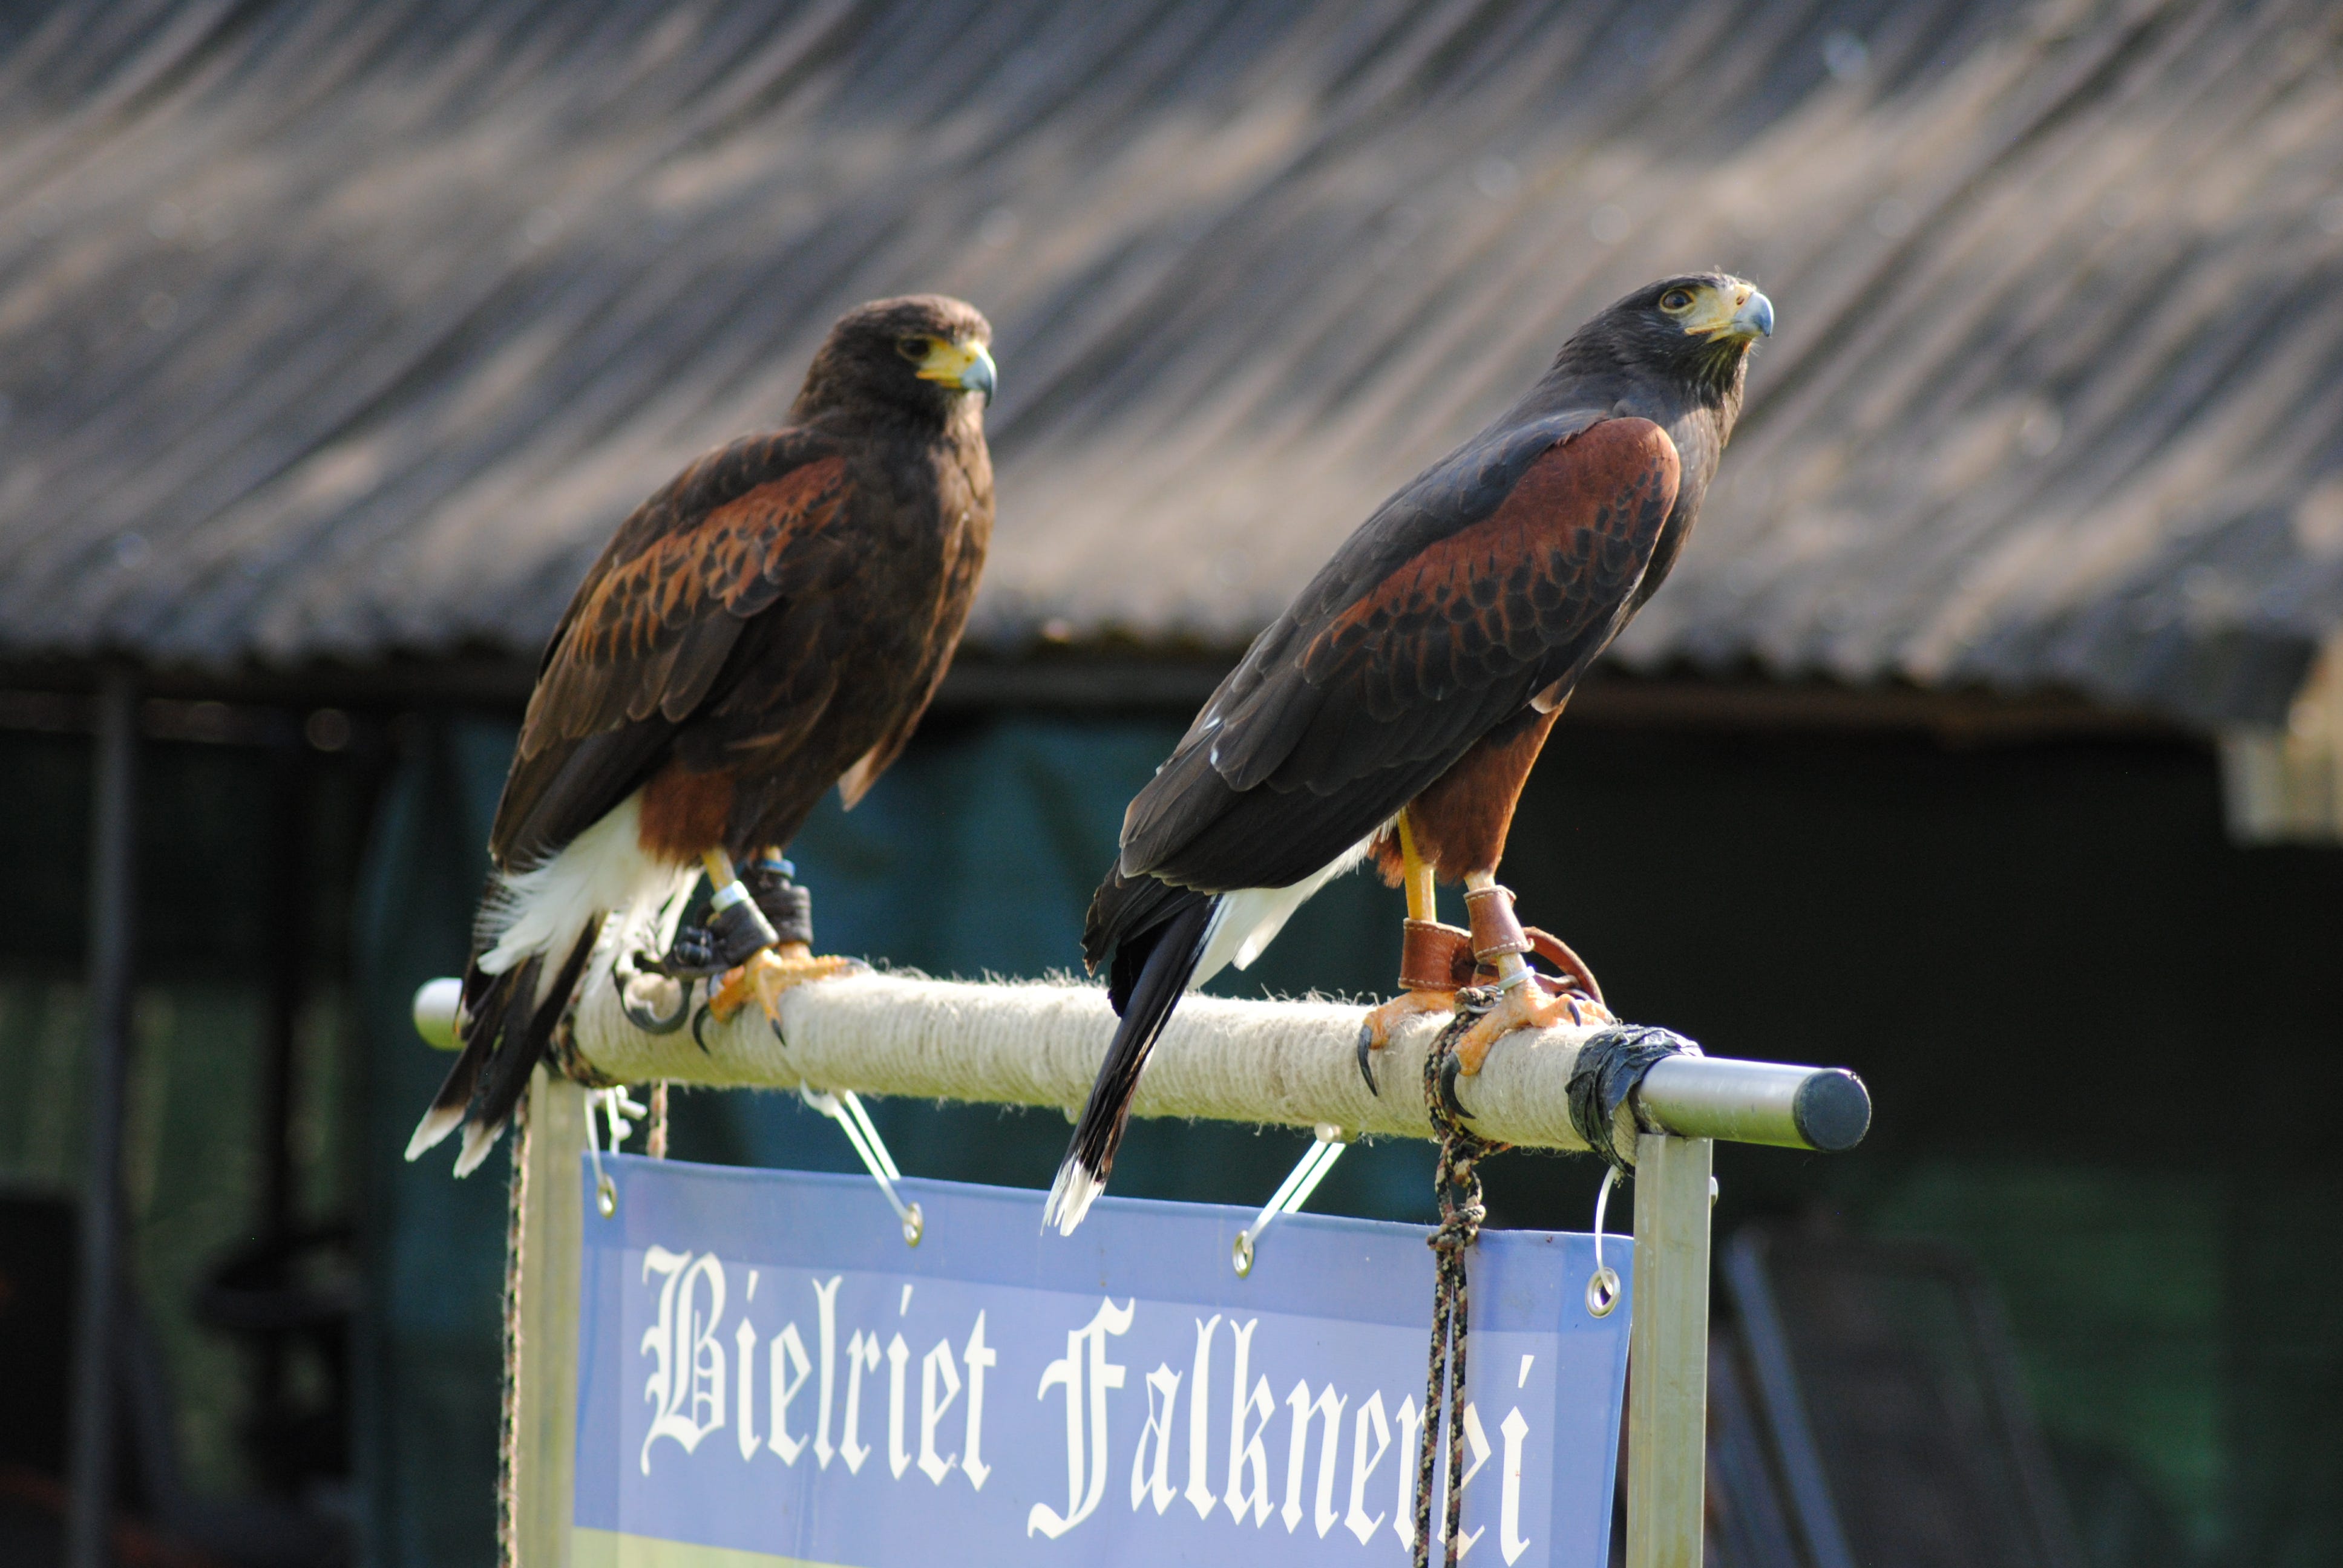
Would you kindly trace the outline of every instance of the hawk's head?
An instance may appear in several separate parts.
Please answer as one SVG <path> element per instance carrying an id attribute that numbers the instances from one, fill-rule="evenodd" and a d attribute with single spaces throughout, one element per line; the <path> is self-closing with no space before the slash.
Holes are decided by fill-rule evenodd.
<path id="1" fill-rule="evenodd" d="M 997 379 L 990 352 L 990 325 L 972 306 L 949 297 L 923 295 L 874 301 L 850 311 L 835 324 L 810 367 L 798 412 L 804 417 L 837 409 L 877 407 L 937 419 L 990 401 Z"/>
<path id="2" fill-rule="evenodd" d="M 1774 308 L 1765 296 L 1748 281 L 1720 273 L 1695 273 L 1669 277 L 1649 284 L 1619 300 L 1593 319 L 1573 342 L 1599 347 L 1615 364 L 1682 382 L 1699 391 L 1720 393 L 1739 388 L 1749 347 L 1774 328 Z"/>

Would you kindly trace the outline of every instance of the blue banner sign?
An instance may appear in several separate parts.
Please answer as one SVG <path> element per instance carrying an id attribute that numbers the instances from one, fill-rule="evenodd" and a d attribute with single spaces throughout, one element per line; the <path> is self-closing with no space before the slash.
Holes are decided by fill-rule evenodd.
<path id="1" fill-rule="evenodd" d="M 860 1177 L 719 1168 L 618 1157 L 617 1216 L 598 1214 L 585 1177 L 574 1568 L 930 1568 L 938 1564 L 1396 1564 L 1409 1553 L 1434 1263 L 1422 1228 L 1311 1215 L 1282 1219 L 1266 1237 L 1247 1279 L 1229 1262 L 1243 1210 L 1105 1198 L 1071 1240 L 1041 1231 L 1041 1193 L 915 1181 L 902 1186 L 925 1211 L 924 1239 L 912 1250 L 874 1184 Z M 1585 1298 L 1595 1259 L 1590 1236 L 1489 1231 L 1472 1256 L 1463 1525 L 1465 1557 L 1492 1568 L 1599 1568 L 1606 1560 L 1631 1302 L 1596 1319 Z M 1605 1258 L 1625 1276 L 1631 1248 L 1621 1237 Z"/>

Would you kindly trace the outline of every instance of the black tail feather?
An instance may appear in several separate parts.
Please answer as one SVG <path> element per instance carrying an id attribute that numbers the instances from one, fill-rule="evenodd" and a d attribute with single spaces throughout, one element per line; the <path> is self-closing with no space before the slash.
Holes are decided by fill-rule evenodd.
<path id="1" fill-rule="evenodd" d="M 553 1033 L 569 1006 L 595 942 L 599 923 L 588 923 L 538 1001 L 545 955 L 535 955 L 502 973 L 488 974 L 475 963 L 467 970 L 459 1022 L 463 1048 L 411 1141 L 406 1156 L 412 1161 L 461 1126 L 465 1135 L 456 1173 L 468 1174 L 494 1146 L 527 1088 L 532 1069 L 549 1055 Z"/>
<path id="2" fill-rule="evenodd" d="M 527 1090 L 532 1068 L 548 1058 L 553 1032 L 569 1006 L 598 933 L 591 926 L 579 936 L 539 1002 L 534 1001 L 533 988 L 516 996 L 506 1022 L 506 1048 L 493 1053 L 486 1062 L 468 1116 L 470 1121 L 500 1130 Z M 530 960 L 531 970 L 543 964 L 543 957 Z"/>
<path id="3" fill-rule="evenodd" d="M 539 960 L 534 958 L 504 972 L 491 973 L 481 969 L 477 958 L 466 967 L 457 1022 L 460 1051 L 407 1145 L 405 1159 L 414 1161 L 465 1123 L 485 1065 L 506 1034 L 508 1015 L 517 996 L 533 994 Z"/>
<path id="4" fill-rule="evenodd" d="M 1111 970 L 1110 996 L 1121 1018 L 1077 1126 L 1045 1210 L 1044 1222 L 1070 1235 L 1110 1175 L 1146 1059 L 1184 993 L 1204 951 L 1219 899 L 1204 893 L 1181 890 L 1167 902 L 1163 920 L 1123 939 L 1117 947 Z"/>

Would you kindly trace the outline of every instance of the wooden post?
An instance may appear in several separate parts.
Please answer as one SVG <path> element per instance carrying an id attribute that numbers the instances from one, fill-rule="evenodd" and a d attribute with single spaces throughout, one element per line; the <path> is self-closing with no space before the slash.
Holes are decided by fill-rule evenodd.
<path id="1" fill-rule="evenodd" d="M 1712 1141 L 1645 1133 L 1638 1139 L 1634 1194 L 1634 1299 L 1630 1349 L 1626 1568 L 1701 1568 L 1704 1537 Z"/>
<path id="2" fill-rule="evenodd" d="M 568 1568 L 574 1489 L 578 1288 L 584 1219 L 578 1163 L 585 1149 L 587 1102 L 583 1088 L 540 1067 L 535 1070 L 515 1161 L 512 1231 L 508 1257 L 502 1506 L 502 1555 L 505 1568 Z"/>

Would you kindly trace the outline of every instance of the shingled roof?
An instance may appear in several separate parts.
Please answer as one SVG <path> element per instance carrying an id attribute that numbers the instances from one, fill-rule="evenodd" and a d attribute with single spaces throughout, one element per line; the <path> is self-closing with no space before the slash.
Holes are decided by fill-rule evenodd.
<path id="1" fill-rule="evenodd" d="M 830 317 L 859 298 L 928 287 L 976 300 L 998 326 L 1001 527 L 973 638 L 998 652 L 1064 638 L 1238 646 L 1383 494 L 1514 397 L 1578 319 L 1653 274 L 1717 264 L 1763 282 L 1781 318 L 1703 535 L 1619 651 L 1629 664 L 2027 691 L 2058 687 L 2209 725 L 2273 718 L 2343 608 L 2343 23 L 2325 4 L 1540 5 L 911 0 L 906 4 L 64 4 L 0 18 L 0 647 L 13 659 L 119 654 L 224 669 L 478 653 L 528 658 L 614 521 L 697 449 L 776 418 Z"/>

